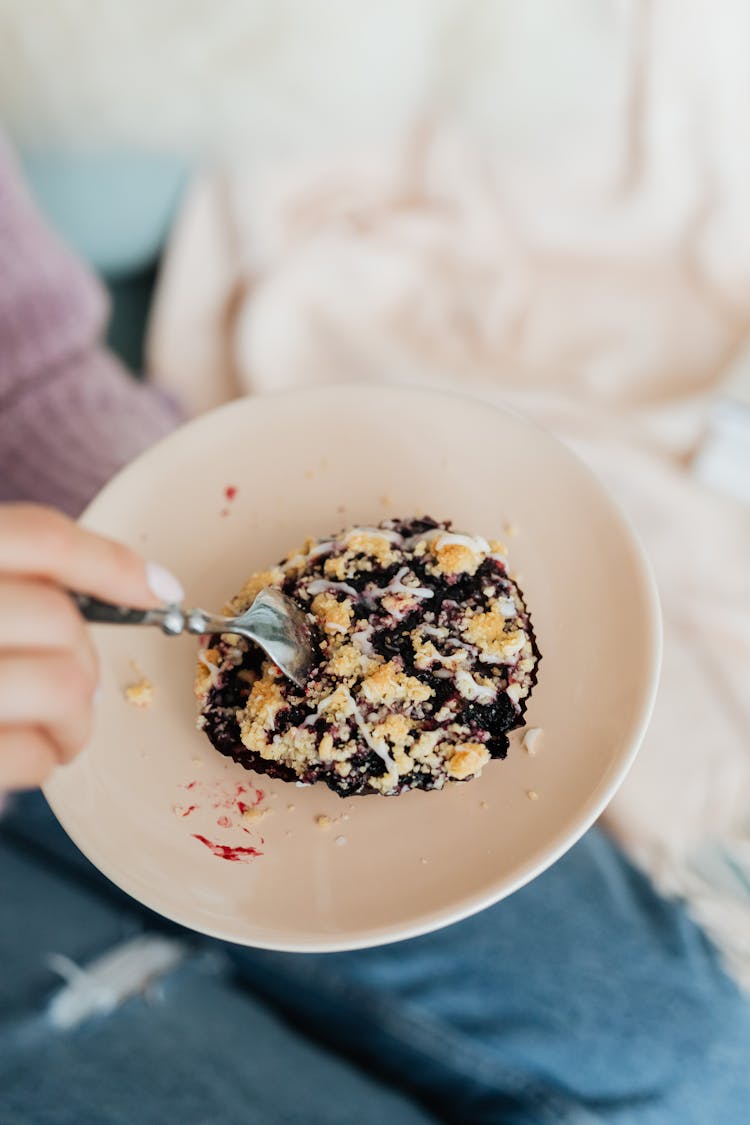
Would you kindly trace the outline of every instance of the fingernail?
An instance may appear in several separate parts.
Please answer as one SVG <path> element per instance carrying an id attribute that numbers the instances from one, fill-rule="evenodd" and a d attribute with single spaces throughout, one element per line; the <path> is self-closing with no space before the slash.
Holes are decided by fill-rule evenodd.
<path id="1" fill-rule="evenodd" d="M 181 602 L 185 595 L 183 587 L 177 578 L 168 570 L 159 564 L 152 562 L 148 562 L 146 568 L 147 579 L 149 587 L 156 598 L 166 604 L 172 604 Z"/>

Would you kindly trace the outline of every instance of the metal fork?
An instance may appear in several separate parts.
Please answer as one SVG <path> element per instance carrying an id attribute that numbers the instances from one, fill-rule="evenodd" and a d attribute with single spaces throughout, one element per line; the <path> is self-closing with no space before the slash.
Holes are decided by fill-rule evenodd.
<path id="1" fill-rule="evenodd" d="M 84 618 L 91 623 L 126 625 L 147 625 L 159 627 L 168 636 L 178 636 L 186 632 L 197 635 L 235 633 L 258 645 L 292 682 L 303 689 L 309 676 L 313 661 L 313 651 L 310 627 L 303 611 L 290 599 L 276 589 L 266 587 L 258 595 L 250 607 L 238 617 L 225 617 L 200 609 L 183 609 L 178 605 L 146 610 L 116 605 L 76 592 L 72 596 Z"/>

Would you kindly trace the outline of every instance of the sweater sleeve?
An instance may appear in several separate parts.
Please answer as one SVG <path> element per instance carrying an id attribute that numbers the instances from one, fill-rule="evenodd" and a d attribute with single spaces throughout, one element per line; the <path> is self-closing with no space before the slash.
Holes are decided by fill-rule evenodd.
<path id="1" fill-rule="evenodd" d="M 156 389 L 137 384 L 115 358 L 100 345 L 109 309 L 103 288 L 43 222 L 30 199 L 9 148 L 0 135 L 0 500 L 26 499 L 51 504 L 75 516 L 116 470 L 177 425 L 181 414 L 173 402 Z"/>

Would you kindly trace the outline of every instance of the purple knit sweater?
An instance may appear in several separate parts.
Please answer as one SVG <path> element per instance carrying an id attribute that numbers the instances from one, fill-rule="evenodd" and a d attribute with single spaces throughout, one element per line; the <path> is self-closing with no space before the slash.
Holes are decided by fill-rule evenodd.
<path id="1" fill-rule="evenodd" d="M 100 285 L 45 224 L 31 202 L 9 148 L 0 135 L 0 500 L 25 499 L 51 504 L 75 516 L 115 471 L 175 426 L 180 418 L 177 408 L 157 391 L 137 384 L 111 354 L 102 348 L 101 340 L 108 313 L 107 298 Z"/>

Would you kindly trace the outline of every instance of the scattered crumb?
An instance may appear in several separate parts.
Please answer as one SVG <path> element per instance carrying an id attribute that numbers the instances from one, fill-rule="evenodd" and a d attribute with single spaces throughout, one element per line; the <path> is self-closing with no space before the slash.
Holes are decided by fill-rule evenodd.
<path id="1" fill-rule="evenodd" d="M 320 828 L 324 829 L 328 829 L 332 825 L 333 821 L 331 817 L 325 814 L 320 814 L 315 817 L 315 822 Z"/>
<path id="2" fill-rule="evenodd" d="M 344 835 L 340 835 L 336 837 L 335 842 L 338 846 L 342 846 L 347 843 L 347 839 Z"/>
<path id="3" fill-rule="evenodd" d="M 505 523 L 505 532 L 510 539 L 517 536 L 519 530 L 517 525 L 514 523 Z"/>
<path id="4" fill-rule="evenodd" d="M 424 865 L 426 865 L 428 863 L 428 859 L 424 857 L 421 857 L 420 859 L 420 863 Z"/>
<path id="5" fill-rule="evenodd" d="M 313 479 L 314 475 L 314 471 L 311 469 L 307 469 L 304 473 L 304 477 L 307 481 Z"/>
<path id="6" fill-rule="evenodd" d="M 522 740 L 522 745 L 527 754 L 533 756 L 538 752 L 543 738 L 543 732 L 542 728 L 530 728 L 525 733 Z"/>
<path id="7" fill-rule="evenodd" d="M 154 691 L 154 686 L 151 681 L 144 677 L 124 688 L 124 694 L 128 703 L 137 708 L 144 709 L 150 707 L 153 701 Z"/>
<path id="8" fill-rule="evenodd" d="M 350 816 L 348 813 L 344 813 L 341 819 L 345 821 L 349 821 L 350 820 Z"/>
<path id="9" fill-rule="evenodd" d="M 287 837 L 291 837 L 293 835 L 292 834 L 291 830 L 287 829 L 285 832 L 285 836 Z"/>
<path id="10" fill-rule="evenodd" d="M 529 800 L 534 801 L 538 800 L 538 793 L 534 790 L 527 790 L 527 796 Z"/>
<path id="11" fill-rule="evenodd" d="M 294 811 L 296 807 L 293 803 L 291 803 L 287 805 L 287 811 Z"/>
<path id="12" fill-rule="evenodd" d="M 192 763 L 196 765 L 202 766 L 204 764 L 204 760 L 198 757 L 193 757 L 191 760 Z"/>
<path id="13" fill-rule="evenodd" d="M 490 808 L 489 807 L 489 805 L 487 801 L 483 800 L 481 801 L 480 802 L 480 807 L 484 809 Z"/>
<path id="14" fill-rule="evenodd" d="M 260 808 L 254 807 L 243 810 L 242 815 L 243 819 L 251 821 L 259 820 L 272 813 L 274 811 L 269 808 Z"/>
<path id="15" fill-rule="evenodd" d="M 379 498 L 379 504 L 385 508 L 391 507 L 392 503 L 392 499 L 390 495 L 386 493 L 387 494 L 382 494 Z"/>

